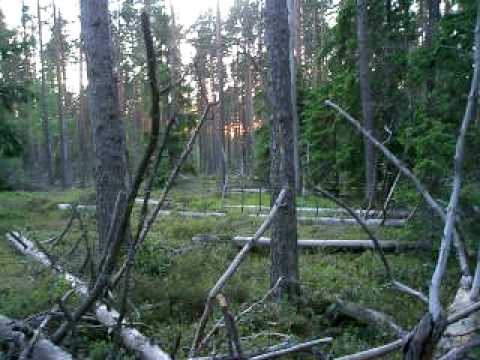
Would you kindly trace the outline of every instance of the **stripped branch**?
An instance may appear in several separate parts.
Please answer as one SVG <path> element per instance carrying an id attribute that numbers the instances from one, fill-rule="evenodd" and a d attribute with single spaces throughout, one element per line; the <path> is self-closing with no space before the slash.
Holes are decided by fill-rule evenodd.
<path id="1" fill-rule="evenodd" d="M 283 201 L 286 195 L 287 191 L 286 189 L 282 189 L 279 195 L 271 209 L 269 215 L 258 229 L 253 237 L 243 247 L 210 291 L 207 299 L 203 314 L 198 325 L 189 356 L 192 357 L 194 356 L 202 339 L 203 332 L 211 310 L 213 300 L 226 284 L 229 279 L 234 275 L 246 256 L 253 247 L 258 239 L 268 230 L 279 208 L 283 205 Z"/>

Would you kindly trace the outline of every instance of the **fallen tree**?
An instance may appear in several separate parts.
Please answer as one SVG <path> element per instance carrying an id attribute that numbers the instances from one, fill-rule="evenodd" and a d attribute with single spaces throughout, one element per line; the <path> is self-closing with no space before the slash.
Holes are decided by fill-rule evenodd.
<path id="1" fill-rule="evenodd" d="M 358 305 L 354 303 L 340 299 L 337 299 L 328 310 L 329 315 L 335 316 L 342 315 L 349 317 L 361 323 L 372 327 L 398 337 L 402 337 L 406 335 L 405 330 L 400 327 L 395 321 L 393 317 L 379 311 Z"/>
<path id="2" fill-rule="evenodd" d="M 297 222 L 302 224 L 319 225 L 358 225 L 357 219 L 349 218 L 323 217 L 297 217 Z M 407 221 L 406 219 L 388 219 L 384 221 L 383 219 L 374 219 L 370 218 L 364 220 L 367 225 L 372 226 L 380 226 L 399 227 L 405 225 Z M 264 214 L 259 214 L 257 215 L 253 214 L 249 216 L 265 218 L 268 215 Z"/>
<path id="3" fill-rule="evenodd" d="M 348 212 L 342 208 L 314 207 L 301 207 L 297 206 L 297 212 L 313 213 L 318 214 L 328 214 L 335 217 L 348 214 Z M 232 209 L 243 209 L 248 211 L 257 212 L 261 209 L 263 211 L 269 211 L 269 206 L 249 205 L 230 204 L 228 205 L 223 205 L 223 208 Z M 358 215 L 363 217 L 367 216 L 370 218 L 382 218 L 383 210 L 375 210 L 355 209 L 354 212 Z M 399 210 L 389 210 L 389 214 L 396 217 L 401 218 L 406 218 L 410 213 L 409 211 Z"/>
<path id="4" fill-rule="evenodd" d="M 375 246 L 371 240 L 312 240 L 297 240 L 298 247 L 303 248 L 319 248 L 349 251 L 357 251 L 374 250 Z M 432 246 L 423 242 L 418 243 L 397 241 L 395 240 L 384 240 L 378 242 L 383 251 L 403 251 L 423 249 L 428 249 Z M 252 237 L 242 236 L 236 236 L 230 239 L 228 238 L 212 235 L 197 235 L 192 238 L 192 242 L 218 242 L 223 241 L 228 242 L 230 241 L 241 247 L 253 239 Z M 266 247 L 270 246 L 270 238 L 266 237 L 262 237 L 255 241 L 254 246 Z"/>
<path id="5" fill-rule="evenodd" d="M 42 252 L 29 240 L 19 234 L 14 232 L 6 233 L 7 240 L 14 248 L 24 255 L 34 260 L 43 266 L 49 268 L 58 275 L 68 282 L 78 295 L 83 298 L 88 298 L 89 294 L 88 285 L 83 281 L 77 277 L 67 272 L 61 267 L 52 263 L 48 256 Z M 169 360 L 170 356 L 159 348 L 160 347 L 152 343 L 149 339 L 136 329 L 128 326 L 128 321 L 124 319 L 120 331 L 122 342 L 125 347 L 136 354 L 140 359 L 149 360 Z M 96 302 L 94 309 L 95 317 L 101 324 L 110 329 L 114 329 L 120 314 L 114 309 L 107 307 L 107 305 L 101 302 Z"/>
<path id="6" fill-rule="evenodd" d="M 39 360 L 70 360 L 74 358 L 71 355 L 47 339 L 39 332 L 34 331 L 23 322 L 11 319 L 0 314 L 0 345 L 4 345 L 8 350 L 6 358 L 13 358 Z"/>

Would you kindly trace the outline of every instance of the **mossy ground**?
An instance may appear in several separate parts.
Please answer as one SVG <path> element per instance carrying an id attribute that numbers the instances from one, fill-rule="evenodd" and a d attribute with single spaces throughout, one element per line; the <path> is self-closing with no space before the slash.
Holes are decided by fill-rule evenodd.
<path id="1" fill-rule="evenodd" d="M 331 319 L 325 311 L 338 296 L 393 315 L 401 326 L 408 328 L 415 324 L 424 311 L 423 304 L 389 287 L 380 262 L 373 252 L 355 253 L 305 250 L 301 252 L 300 265 L 302 285 L 302 299 L 296 307 L 285 303 L 266 302 L 243 318 L 238 324 L 243 346 L 249 349 L 255 349 L 283 341 L 282 333 L 298 340 L 327 336 L 334 336 L 333 347 L 324 349 L 336 356 L 354 352 L 392 340 L 389 336 L 345 318 Z M 160 342 L 165 349 L 171 350 L 176 339 L 180 338 L 180 358 L 185 356 L 191 344 L 196 322 L 200 318 L 208 291 L 239 249 L 225 243 L 200 246 L 192 244 L 191 237 L 198 234 L 241 235 L 252 234 L 262 220 L 242 215 L 236 208 L 227 217 L 194 219 L 170 215 L 157 221 L 143 248 L 137 257 L 130 299 L 129 318 L 144 332 Z M 47 271 L 43 271 L 10 248 L 5 240 L 0 240 L 0 314 L 22 319 L 31 314 L 48 310 L 68 287 Z M 8 230 L 19 230 L 28 237 L 41 241 L 60 234 L 69 218 L 70 212 L 57 210 L 57 203 L 85 203 L 94 201 L 93 190 L 74 190 L 66 192 L 32 193 L 18 192 L 0 193 L 0 231 L 3 235 Z M 269 266 L 268 251 L 256 249 L 247 259 L 225 290 L 232 312 L 237 313 L 263 296 L 269 287 Z M 413 287 L 426 292 L 436 253 L 431 251 L 387 254 L 396 277 Z M 201 191 L 206 185 L 190 179 L 180 184 L 170 195 L 171 207 L 214 210 L 219 208 L 220 196 L 212 191 Z M 103 328 L 81 328 L 78 356 L 102 359 L 111 345 L 111 338 Z M 299 238 L 336 239 L 367 239 L 359 227 L 332 226 L 299 226 Z M 380 238 L 407 241 L 421 241 L 421 235 L 407 229 L 393 229 L 381 228 L 378 232 Z M 54 255 L 65 254 L 82 235 L 76 223 L 65 240 L 55 248 Z M 83 246 L 79 246 L 69 259 L 62 259 L 71 271 L 76 271 L 83 262 L 85 251 Z M 458 278 L 453 262 L 448 275 L 446 297 L 450 296 Z M 95 233 L 94 215 L 85 215 L 89 236 L 93 242 Z M 245 204 L 258 204 L 258 194 L 244 194 Z M 238 195 L 226 197 L 225 203 L 238 204 Z M 310 204 L 317 200 L 305 198 L 303 202 Z M 215 311 L 213 318 L 220 318 L 220 313 Z M 264 195 L 264 204 L 268 204 L 267 194 Z M 321 206 L 333 206 L 323 201 Z"/>

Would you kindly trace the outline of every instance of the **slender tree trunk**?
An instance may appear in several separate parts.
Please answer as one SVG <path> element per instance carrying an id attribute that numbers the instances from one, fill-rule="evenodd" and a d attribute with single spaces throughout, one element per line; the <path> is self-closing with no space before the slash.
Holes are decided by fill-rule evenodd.
<path id="1" fill-rule="evenodd" d="M 295 199 L 295 167 L 294 160 L 293 107 L 291 94 L 290 53 L 289 41 L 290 35 L 289 29 L 287 5 L 285 1 L 271 0 L 266 0 L 266 30 L 267 64 L 269 83 L 267 89 L 271 116 L 270 120 L 272 128 L 272 145 L 271 149 L 272 163 L 271 173 L 272 199 L 276 199 L 282 187 L 288 188 L 284 204 L 279 210 L 273 221 L 272 228 L 271 251 L 271 284 L 275 284 L 279 278 L 283 279 L 275 294 L 278 298 L 283 297 L 295 297 L 299 291 L 299 279 L 297 237 L 297 225 Z"/>
<path id="2" fill-rule="evenodd" d="M 375 132 L 374 125 L 374 118 L 372 96 L 370 86 L 369 71 L 370 51 L 368 41 L 368 15 L 367 0 L 357 0 L 357 30 L 358 52 L 358 64 L 362 109 L 363 121 L 365 129 L 373 133 Z M 376 154 L 373 146 L 368 140 L 364 139 L 364 149 L 366 180 L 366 199 L 371 205 L 375 199 L 377 175 L 376 177 L 377 163 Z"/>
<path id="3" fill-rule="evenodd" d="M 55 43 L 55 63 L 57 86 L 57 98 L 58 120 L 60 136 L 60 175 L 62 188 L 65 189 L 70 186 L 69 180 L 68 161 L 68 143 L 64 115 L 64 83 L 62 67 L 61 32 L 61 27 L 60 20 L 57 16 L 56 10 L 54 4 L 54 22 L 53 35 Z"/>
<path id="4" fill-rule="evenodd" d="M 225 80 L 224 76 L 222 32 L 222 24 L 220 8 L 220 1 L 217 0 L 216 27 L 216 43 L 217 71 L 219 103 L 218 110 L 218 131 L 219 143 L 221 154 L 219 170 L 219 181 L 221 189 L 223 190 L 226 183 L 227 169 L 227 165 L 225 151 L 226 151 L 225 146 L 225 103 L 224 92 Z"/>
<path id="5" fill-rule="evenodd" d="M 433 45 L 433 41 L 436 31 L 438 23 L 440 19 L 440 0 L 427 0 L 428 12 L 428 18 L 426 26 L 425 41 L 425 45 L 429 50 Z M 427 98 L 430 103 L 431 94 L 434 88 L 435 68 L 434 69 L 435 64 L 432 58 L 427 74 L 427 79 L 426 83 L 427 91 Z"/>
<path id="6" fill-rule="evenodd" d="M 86 186 L 87 181 L 89 172 L 88 167 L 88 138 L 86 109 L 85 96 L 85 92 L 83 80 L 83 74 L 84 70 L 83 63 L 84 62 L 83 55 L 83 44 L 81 43 L 79 47 L 79 113 L 77 117 L 78 125 L 78 136 L 80 164 L 80 185 L 82 188 Z"/>
<path id="7" fill-rule="evenodd" d="M 89 105 L 90 115 L 94 128 L 94 134 L 96 157 L 96 175 L 97 229 L 100 249 L 104 250 L 107 246 L 106 241 L 112 214 L 118 194 L 127 191 L 128 172 L 127 168 L 124 124 L 119 114 L 119 107 L 117 90 L 113 70 L 112 48 L 110 22 L 108 7 L 108 0 L 82 0 L 81 9 L 82 30 L 87 61 L 87 70 L 89 85 Z"/>
<path id="8" fill-rule="evenodd" d="M 45 59 L 43 47 L 43 43 L 42 30 L 43 26 L 42 19 L 42 10 L 40 4 L 40 0 L 37 0 L 38 29 L 40 54 L 41 70 L 41 97 L 42 123 L 44 139 L 43 149 L 44 147 L 45 166 L 47 171 L 48 181 L 48 185 L 53 185 L 54 181 L 53 170 L 52 149 L 49 125 L 49 119 L 47 97 L 47 87 L 46 78 Z"/>

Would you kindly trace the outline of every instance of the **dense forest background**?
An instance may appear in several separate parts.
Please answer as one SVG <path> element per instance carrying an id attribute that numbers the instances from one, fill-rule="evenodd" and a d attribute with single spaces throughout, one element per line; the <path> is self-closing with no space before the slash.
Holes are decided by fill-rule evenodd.
<path id="1" fill-rule="evenodd" d="M 455 138 L 469 87 L 475 6 L 475 1 L 377 1 L 368 7 L 368 35 L 367 47 L 373 132 L 397 154 L 439 195 L 448 186 Z M 160 1 L 149 1 L 154 21 L 153 26 L 160 58 L 159 77 L 163 85 L 180 80 L 181 85 L 169 99 L 162 100 L 163 124 L 174 112 L 178 125 L 176 135 L 180 141 L 172 140 L 168 155 L 172 162 L 181 147 L 184 130 L 191 127 L 195 112 L 207 101 L 223 97 L 221 109 L 202 131 L 191 170 L 201 174 L 216 175 L 220 170 L 255 178 L 268 185 L 269 121 L 264 89 L 266 78 L 262 2 L 236 1 L 230 12 L 223 17 L 211 9 L 207 11 L 187 30 L 176 24 L 173 10 Z M 90 121 L 86 107 L 85 80 L 69 78 L 69 68 L 84 62 L 81 41 L 67 37 L 63 16 L 52 7 L 33 9 L 24 6 L 21 29 L 9 29 L 3 19 L 1 23 L 2 71 L 2 151 L 2 187 L 36 189 L 52 186 L 86 186 L 93 180 L 93 151 Z M 359 50 L 356 28 L 356 2 L 304 1 L 295 11 L 295 55 L 298 120 L 298 160 L 300 164 L 301 188 L 307 189 L 320 182 L 334 190 L 361 193 L 366 185 L 366 162 L 361 137 L 322 103 L 327 99 L 334 99 L 356 117 L 362 119 L 362 106 L 357 58 Z M 138 9 L 133 1 L 124 1 L 120 11 L 112 12 L 112 26 L 119 99 L 126 130 L 130 168 L 137 163 L 149 131 L 148 88 L 145 83 L 146 72 Z M 378 156 L 374 156 L 374 164 L 376 200 L 382 200 L 396 176 L 396 170 Z M 469 135 L 468 175 L 471 195 L 475 197 L 477 126 Z M 181 59 L 179 44 L 188 41 L 194 48 L 194 63 L 186 68 Z M 40 44 L 38 15 L 43 16 L 42 31 L 52 33 L 48 43 Z M 80 93 L 69 93 L 65 83 L 79 82 Z M 224 154 L 227 170 L 218 169 Z"/>

